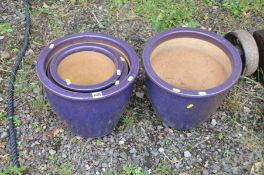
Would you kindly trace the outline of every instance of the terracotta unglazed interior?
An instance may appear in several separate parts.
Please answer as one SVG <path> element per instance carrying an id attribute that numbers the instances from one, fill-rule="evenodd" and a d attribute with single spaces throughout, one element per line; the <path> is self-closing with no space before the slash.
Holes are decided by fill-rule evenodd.
<path id="1" fill-rule="evenodd" d="M 101 83 L 109 79 L 115 72 L 116 67 L 112 60 L 105 55 L 98 52 L 92 51 L 80 51 L 82 52 L 77 52 L 69 55 L 66 57 L 59 63 L 57 71 L 59 75 L 62 79 L 66 81 L 70 81 L 72 84 L 85 86 L 94 85 Z"/>
<path id="2" fill-rule="evenodd" d="M 204 90 L 212 88 L 217 86 L 223 83 L 230 75 L 232 71 L 231 63 L 229 58 L 222 49 L 211 43 L 200 39 L 192 38 L 175 38 L 161 43 L 152 51 L 151 56 L 151 64 L 154 70 L 159 77 L 163 80 L 172 85 L 176 87 L 192 90 Z"/>

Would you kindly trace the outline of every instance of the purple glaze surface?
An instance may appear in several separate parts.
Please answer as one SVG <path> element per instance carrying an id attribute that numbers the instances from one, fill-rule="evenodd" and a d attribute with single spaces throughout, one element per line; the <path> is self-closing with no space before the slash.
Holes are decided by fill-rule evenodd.
<path id="1" fill-rule="evenodd" d="M 114 50 L 105 46 L 104 46 L 97 44 L 86 43 L 82 44 L 77 44 L 69 47 L 63 50 L 59 53 L 52 59 L 50 64 L 49 67 L 50 75 L 54 81 L 64 88 L 74 91 L 79 92 L 92 92 L 101 90 L 106 88 L 112 85 L 119 79 L 121 75 L 123 70 L 124 62 L 120 60 L 120 54 L 118 53 Z M 116 67 L 115 73 L 107 80 L 101 83 L 94 85 L 84 86 L 72 84 L 67 84 L 58 74 L 57 70 L 60 63 L 63 59 L 69 55 L 81 51 L 93 51 L 101 53 L 105 55 L 113 61 Z"/>
<path id="2" fill-rule="evenodd" d="M 143 53 L 143 62 L 146 73 L 147 74 L 146 83 L 148 95 L 155 110 L 165 124 L 174 128 L 186 130 L 191 129 L 198 126 L 209 117 L 208 116 L 215 112 L 217 108 L 221 105 L 227 91 L 236 83 L 240 76 L 242 67 L 240 56 L 231 44 L 224 38 L 214 33 L 200 29 L 182 28 L 176 28 L 160 33 L 147 43 Z M 154 71 L 151 65 L 150 58 L 152 50 L 164 41 L 179 37 L 187 37 L 201 39 L 209 42 L 219 47 L 227 54 L 230 59 L 232 67 L 232 73 L 226 81 L 220 85 L 210 89 L 204 90 L 191 90 L 179 88 L 169 84 L 161 79 Z M 176 87 L 177 92 L 173 91 Z"/>
<path id="3" fill-rule="evenodd" d="M 50 103 L 55 112 L 64 120 L 73 131 L 75 133 L 83 137 L 90 137 L 94 138 L 103 136 L 111 132 L 117 124 L 122 113 L 130 98 L 132 92 L 134 81 L 138 73 L 139 65 L 135 51 L 126 43 L 114 37 L 108 35 L 97 33 L 81 33 L 63 37 L 56 40 L 43 49 L 37 61 L 36 68 L 37 75 L 40 81 L 43 85 Z M 101 91 L 89 93 L 83 93 L 70 91 L 59 86 L 49 79 L 46 73 L 50 61 L 60 50 L 75 44 L 79 44 L 82 43 L 95 43 L 104 45 L 106 44 L 120 50 L 128 59 L 130 66 L 129 72 L 125 78 L 116 85 L 111 86 L 111 87 Z"/>

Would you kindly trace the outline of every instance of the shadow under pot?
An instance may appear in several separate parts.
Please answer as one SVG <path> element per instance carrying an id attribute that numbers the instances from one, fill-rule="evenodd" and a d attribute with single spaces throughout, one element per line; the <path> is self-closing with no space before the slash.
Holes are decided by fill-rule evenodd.
<path id="1" fill-rule="evenodd" d="M 53 80 L 57 83 L 64 88 L 74 91 L 81 92 L 92 92 L 101 90 L 109 87 L 116 83 L 120 77 L 123 72 L 124 68 L 124 63 L 120 58 L 120 54 L 114 50 L 98 44 L 77 44 L 65 49 L 58 54 L 51 61 L 49 66 L 50 74 Z"/>
<path id="2" fill-rule="evenodd" d="M 146 81 L 148 95 L 153 106 L 158 115 L 163 121 L 168 126 L 182 130 L 188 130 L 197 127 L 209 117 L 213 113 L 214 113 L 221 104 L 227 92 L 236 82 L 239 78 L 242 70 L 242 65 L 240 57 L 238 53 L 228 41 L 222 37 L 214 33 L 199 29 L 183 28 L 169 30 L 159 34 L 152 39 L 146 46 L 143 53 L 143 61 L 147 76 Z"/>
<path id="3" fill-rule="evenodd" d="M 43 49 L 37 61 L 36 68 L 37 75 L 45 90 L 47 98 L 56 114 L 67 123 L 74 133 L 83 137 L 97 138 L 109 134 L 117 124 L 131 96 L 133 87 L 134 81 L 138 73 L 139 65 L 135 51 L 126 43 L 114 37 L 99 33 L 80 33 L 63 37 L 56 40 L 51 43 Z M 112 49 L 121 55 L 120 59 L 125 63 L 123 68 L 128 71 L 123 71 L 122 75 L 119 77 L 118 82 L 107 88 L 94 92 L 76 92 L 62 87 L 53 81 L 49 74 L 49 64 L 60 52 L 67 48 L 80 44 L 85 44 L 98 44 Z"/>

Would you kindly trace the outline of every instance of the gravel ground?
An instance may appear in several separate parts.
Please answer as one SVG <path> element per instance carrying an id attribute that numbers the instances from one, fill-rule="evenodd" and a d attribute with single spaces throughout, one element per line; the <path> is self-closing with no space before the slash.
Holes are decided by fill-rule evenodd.
<path id="1" fill-rule="evenodd" d="M 131 101 L 115 130 L 109 135 L 99 139 L 84 139 L 74 135 L 52 111 L 44 98 L 41 87 L 37 80 L 34 70 L 34 64 L 42 48 L 55 38 L 69 34 L 85 31 L 93 31 L 111 34 L 124 40 L 133 46 L 138 54 L 140 61 L 143 48 L 147 41 L 156 33 L 148 22 L 133 12 L 128 4 L 118 11 L 109 3 L 98 0 L 94 2 L 81 5 L 73 5 L 62 0 L 55 3 L 51 1 L 40 2 L 31 0 L 31 17 L 32 21 L 30 43 L 26 56 L 21 66 L 15 86 L 15 107 L 17 131 L 21 165 L 26 168 L 25 174 L 67 174 L 67 170 L 74 174 L 102 174 L 106 171 L 123 172 L 124 165 L 132 165 L 143 169 L 151 174 L 236 174 L 262 174 L 264 170 L 263 142 L 264 138 L 264 102 L 259 99 L 264 96 L 263 87 L 250 79 L 241 78 L 229 94 L 224 103 L 209 119 L 198 128 L 188 131 L 180 131 L 165 127 L 154 112 L 147 97 L 144 82 L 144 75 L 142 64 Z M 13 32 L 0 36 L 1 65 L 0 70 L 0 110 L 1 114 L 0 129 L 0 167 L 6 167 L 10 162 L 6 122 L 4 116 L 6 109 L 6 94 L 8 73 L 13 62 L 17 51 L 22 42 L 24 26 L 21 1 L 14 2 L 3 0 L 0 4 L 0 22 L 6 22 L 11 23 Z M 212 19 L 202 23 L 202 27 L 222 34 L 233 29 L 243 28 L 252 31 L 263 24 L 261 17 L 250 17 L 247 22 L 242 19 L 230 20 L 217 8 L 211 9 Z"/>

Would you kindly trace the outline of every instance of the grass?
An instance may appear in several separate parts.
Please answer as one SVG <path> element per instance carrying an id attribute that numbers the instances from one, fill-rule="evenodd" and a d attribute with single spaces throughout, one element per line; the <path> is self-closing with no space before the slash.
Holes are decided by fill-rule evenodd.
<path id="1" fill-rule="evenodd" d="M 87 2 L 87 0 L 69 0 L 71 4 L 78 4 L 76 3 L 80 4 L 83 4 Z"/>
<path id="2" fill-rule="evenodd" d="M 72 165 L 69 163 L 65 163 L 60 165 L 54 170 L 55 171 L 51 173 L 52 175 L 56 174 L 61 175 L 71 175 L 72 173 Z"/>
<path id="3" fill-rule="evenodd" d="M 142 168 L 141 167 L 127 164 L 126 163 L 123 167 L 123 171 L 121 173 L 117 172 L 113 172 L 109 170 L 108 170 L 103 174 L 106 175 L 148 175 L 148 173 L 146 171 L 142 170 Z"/>
<path id="4" fill-rule="evenodd" d="M 199 26 L 199 23 L 195 20 L 195 16 L 194 16 L 197 10 L 196 8 L 195 1 L 190 0 L 192 1 L 180 0 L 181 1 L 177 2 L 174 0 L 166 0 L 162 1 L 158 0 L 144 0 L 140 1 L 138 0 L 136 4 L 136 13 L 141 16 L 145 17 L 147 19 L 151 22 L 154 29 L 158 31 L 162 31 L 169 28 L 182 26 L 191 27 L 195 27 Z"/>
<path id="5" fill-rule="evenodd" d="M 254 13 L 256 14 L 261 13 L 263 15 L 264 2 L 261 0 L 228 0 L 224 0 L 223 5 L 224 8 L 228 9 L 230 13 L 234 16 L 238 17 L 239 16 L 241 17 L 246 15 L 248 13 Z"/>
<path id="6" fill-rule="evenodd" d="M 127 0 L 112 0 L 109 2 L 112 2 L 114 6 L 120 7 L 129 1 Z"/>
<path id="7" fill-rule="evenodd" d="M 202 26 L 208 26 L 209 23 L 211 29 L 217 28 L 220 35 L 226 33 L 226 28 L 234 28 L 238 26 L 243 22 L 245 27 L 250 27 L 250 19 L 254 16 L 258 16 L 264 18 L 264 1 L 260 0 L 224 0 L 220 2 L 217 0 L 204 0 L 200 1 L 190 0 L 166 0 L 162 1 L 158 0 L 136 0 L 132 1 L 124 0 L 107 0 L 114 5 L 114 12 L 122 10 L 125 4 L 129 3 L 129 7 L 125 6 L 125 9 L 134 13 L 138 16 L 140 16 L 144 18 L 152 24 L 153 28 L 157 31 L 163 31 L 170 28 L 181 27 L 190 27 L 194 28 Z M 208 12 L 211 8 L 217 9 L 217 13 L 213 14 Z M 264 27 L 261 23 L 254 27 Z"/>
<path id="8" fill-rule="evenodd" d="M 25 170 L 25 168 L 23 167 L 18 167 L 20 168 L 11 165 L 7 167 L 2 171 L 0 171 L 0 175 L 15 175 L 13 174 L 19 175 L 23 175 Z"/>
<path id="9" fill-rule="evenodd" d="M 108 170 L 103 174 L 106 175 L 121 175 L 117 172 L 113 172 L 109 170 Z"/>
<path id="10" fill-rule="evenodd" d="M 43 114 L 41 113 L 45 114 L 46 112 L 47 110 L 48 112 L 49 106 L 46 100 L 42 99 L 38 99 L 33 101 L 32 101 L 30 106 L 32 106 L 30 107 L 34 110 L 32 111 L 39 114 Z"/>

